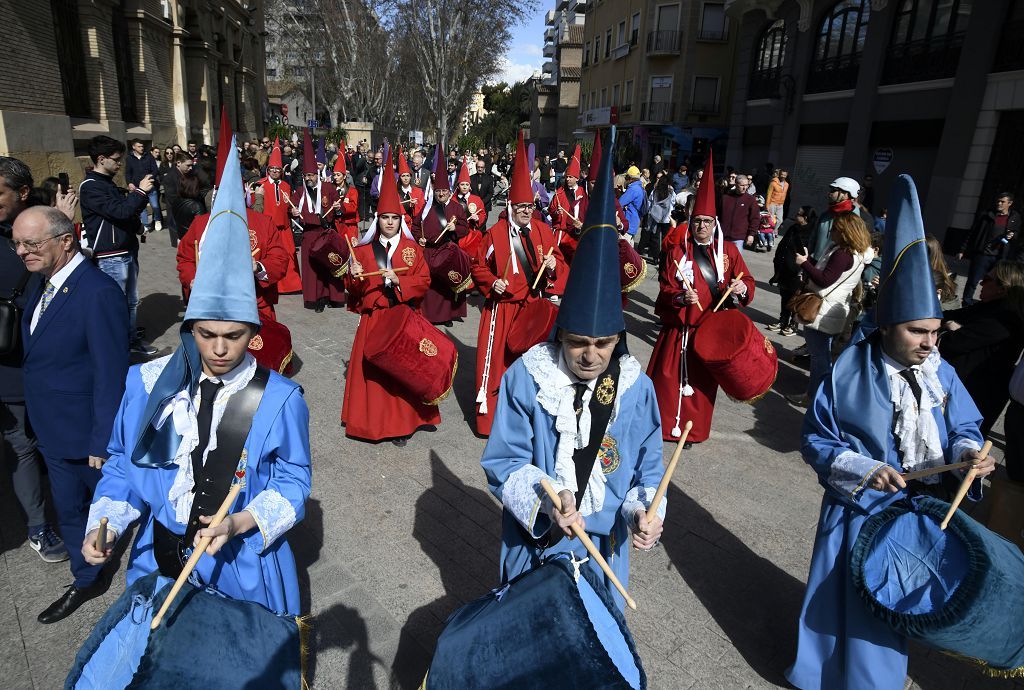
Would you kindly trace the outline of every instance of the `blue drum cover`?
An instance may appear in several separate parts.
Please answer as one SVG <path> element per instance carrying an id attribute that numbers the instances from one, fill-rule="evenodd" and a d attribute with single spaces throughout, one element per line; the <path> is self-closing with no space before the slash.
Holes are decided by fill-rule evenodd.
<path id="1" fill-rule="evenodd" d="M 256 603 L 233 600 L 211 590 L 202 590 L 187 586 L 177 595 L 158 629 L 150 632 L 150 621 L 170 590 L 173 581 L 154 573 L 134 582 L 106 612 L 80 650 L 65 683 L 65 690 L 116 690 L 120 688 L 146 688 L 150 690 L 180 690 L 187 688 L 290 688 L 300 690 L 302 686 L 301 639 L 299 625 L 294 617 L 277 615 Z"/>
<path id="2" fill-rule="evenodd" d="M 576 569 L 567 553 L 548 558 L 544 564 L 513 579 L 509 584 L 461 607 L 450 616 L 442 632 L 425 683 L 426 690 L 516 689 L 521 690 L 557 688 L 646 690 L 647 679 L 625 620 L 602 583 L 587 565 Z"/>
<path id="3" fill-rule="evenodd" d="M 898 633 L 938 648 L 978 660 L 997 672 L 1013 675 L 1024 671 L 1024 555 L 1016 546 L 958 510 L 944 532 L 939 527 L 950 504 L 930 497 L 916 497 L 895 503 L 865 521 L 851 554 L 850 567 L 853 586 L 874 614 L 888 622 Z"/>

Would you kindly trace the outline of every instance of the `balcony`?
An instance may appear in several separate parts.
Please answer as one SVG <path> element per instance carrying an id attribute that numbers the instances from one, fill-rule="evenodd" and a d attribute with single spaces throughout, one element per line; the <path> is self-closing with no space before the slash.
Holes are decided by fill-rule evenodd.
<path id="1" fill-rule="evenodd" d="M 747 98 L 751 100 L 758 99 L 770 99 L 779 97 L 779 82 L 782 71 L 778 68 L 772 68 L 763 70 L 757 70 L 752 73 L 748 91 Z"/>
<path id="2" fill-rule="evenodd" d="M 548 74 L 552 74 L 556 72 L 558 67 L 557 63 L 553 60 L 547 60 L 542 64 L 541 68 L 543 73 Z"/>
<path id="3" fill-rule="evenodd" d="M 729 30 L 727 26 L 716 29 L 705 29 L 703 28 L 698 32 L 697 39 L 704 42 L 716 42 L 721 43 L 729 41 Z"/>
<path id="4" fill-rule="evenodd" d="M 544 57 L 551 58 L 555 57 L 556 50 L 556 46 L 552 43 L 546 42 L 543 47 L 543 53 Z"/>
<path id="5" fill-rule="evenodd" d="M 548 10 L 545 15 L 545 24 L 552 27 L 555 23 L 556 17 L 558 13 L 554 10 Z"/>
<path id="6" fill-rule="evenodd" d="M 655 102 L 641 103 L 640 118 L 641 121 L 647 121 L 665 124 L 671 122 L 674 117 L 674 103 L 668 102 Z"/>
<path id="7" fill-rule="evenodd" d="M 656 30 L 648 32 L 647 41 L 646 53 L 648 56 L 663 55 L 680 55 L 681 35 L 680 31 L 668 31 Z"/>
<path id="8" fill-rule="evenodd" d="M 630 43 L 624 43 L 612 49 L 611 54 L 611 59 L 616 60 L 620 58 L 625 57 L 630 51 Z"/>
<path id="9" fill-rule="evenodd" d="M 959 62 L 965 33 L 961 32 L 951 35 L 930 38 L 892 45 L 888 49 L 881 84 L 892 84 L 948 78 L 954 76 Z"/>
<path id="10" fill-rule="evenodd" d="M 701 103 L 695 102 L 691 102 L 689 105 L 689 114 L 694 115 L 718 115 L 720 111 L 720 106 L 718 102 Z"/>
<path id="11" fill-rule="evenodd" d="M 812 62 L 806 89 L 806 93 L 817 93 L 855 89 L 861 55 L 858 53 L 819 60 Z"/>

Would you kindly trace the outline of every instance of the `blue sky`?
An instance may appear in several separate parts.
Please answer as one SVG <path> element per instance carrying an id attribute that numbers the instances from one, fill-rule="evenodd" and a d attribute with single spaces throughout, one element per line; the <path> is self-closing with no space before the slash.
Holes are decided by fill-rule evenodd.
<path id="1" fill-rule="evenodd" d="M 537 12 L 526 23 L 515 28 L 513 41 L 504 59 L 502 72 L 496 76 L 496 81 L 504 80 L 509 83 L 513 83 L 529 77 L 535 70 L 539 70 L 545 59 L 542 52 L 544 39 L 544 16 L 547 11 L 554 8 L 556 0 L 541 0 Z"/>

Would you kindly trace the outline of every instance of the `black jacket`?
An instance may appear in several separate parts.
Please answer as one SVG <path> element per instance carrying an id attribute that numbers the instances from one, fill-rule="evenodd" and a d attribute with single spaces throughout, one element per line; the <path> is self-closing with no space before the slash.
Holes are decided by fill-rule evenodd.
<path id="1" fill-rule="evenodd" d="M 1008 216 L 1006 230 L 1002 233 L 996 228 L 995 223 L 996 214 L 992 211 L 981 214 L 976 220 L 970 232 L 965 239 L 960 252 L 970 257 L 978 255 L 989 255 L 1004 259 L 1008 258 L 1018 260 L 1024 258 L 1021 248 L 1021 213 L 1011 208 Z M 1004 234 L 1014 233 L 1013 239 L 1006 242 L 1000 241 Z"/>
<path id="2" fill-rule="evenodd" d="M 938 345 L 940 353 L 953 367 L 983 415 L 982 435 L 986 435 L 1001 413 L 1009 398 L 1008 383 L 1024 346 L 1024 320 L 1005 298 L 986 302 L 979 302 L 969 307 L 944 312 L 942 320 L 958 322 L 962 328 L 941 334 Z"/>
<path id="3" fill-rule="evenodd" d="M 79 187 L 79 196 L 84 228 L 84 234 L 95 258 L 120 255 L 137 252 L 139 244 L 138 237 L 143 231 L 139 215 L 148 203 L 148 195 L 138 190 L 125 193 L 118 188 L 111 177 L 91 170 Z"/>
<path id="4" fill-rule="evenodd" d="M 156 160 L 147 151 L 140 159 L 135 156 L 134 152 L 128 152 L 125 154 L 126 166 L 125 175 L 127 183 L 137 186 L 146 175 L 152 175 L 156 185 L 159 186 L 159 167 Z"/>
<path id="5" fill-rule="evenodd" d="M 354 184 L 357 188 L 364 189 L 368 188 L 373 179 L 367 177 L 367 172 L 369 168 L 368 161 L 365 155 L 357 152 L 352 155 L 351 172 Z"/>
<path id="6" fill-rule="evenodd" d="M 494 181 L 493 177 L 490 173 L 486 171 L 482 173 L 477 173 L 470 176 L 470 180 L 471 192 L 480 197 L 484 204 L 485 208 L 489 211 L 491 207 L 494 189 Z"/>
<path id="7" fill-rule="evenodd" d="M 171 207 L 171 211 L 173 215 L 178 232 L 179 237 L 184 237 L 195 217 L 203 214 L 207 212 L 205 205 L 201 200 L 190 198 L 177 197 Z"/>
<path id="8" fill-rule="evenodd" d="M 24 275 L 28 274 L 28 280 L 21 295 L 14 303 L 25 310 L 29 297 L 39 291 L 40 273 L 28 273 L 23 262 L 7 242 L 11 237 L 11 226 L 7 224 L 0 224 L 0 297 L 9 298 Z M 9 402 L 19 402 L 24 400 L 24 390 L 22 370 L 23 347 L 7 355 L 0 355 L 0 401 Z M 20 328 L 20 323 L 16 325 Z"/>
<path id="9" fill-rule="evenodd" d="M 775 273 L 774 280 L 781 290 L 798 291 L 802 285 L 802 276 L 800 268 L 796 263 L 795 258 L 797 253 L 806 253 L 810 237 L 811 225 L 800 225 L 794 222 L 788 228 L 777 245 L 773 260 Z"/>

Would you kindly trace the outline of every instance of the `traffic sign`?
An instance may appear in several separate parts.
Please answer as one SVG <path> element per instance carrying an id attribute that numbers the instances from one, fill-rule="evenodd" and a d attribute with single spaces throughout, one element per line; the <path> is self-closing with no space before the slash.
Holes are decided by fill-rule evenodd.
<path id="1" fill-rule="evenodd" d="M 312 129 L 321 127 L 319 121 L 314 119 L 309 119 L 306 126 Z"/>

